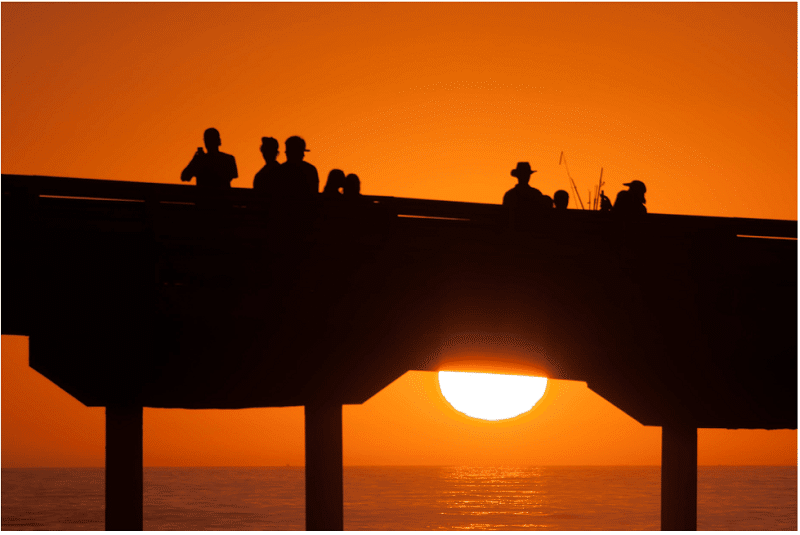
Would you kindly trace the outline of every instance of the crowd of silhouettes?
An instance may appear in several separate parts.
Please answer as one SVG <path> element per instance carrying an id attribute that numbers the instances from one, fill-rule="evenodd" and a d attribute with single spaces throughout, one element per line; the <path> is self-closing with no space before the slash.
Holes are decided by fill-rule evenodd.
<path id="1" fill-rule="evenodd" d="M 262 137 L 260 148 L 265 164 L 255 175 L 252 188 L 271 205 L 285 211 L 316 205 L 320 199 L 333 204 L 351 204 L 361 199 L 359 176 L 355 174 L 346 174 L 340 169 L 333 169 L 329 172 L 323 192 L 319 192 L 319 176 L 315 166 L 305 161 L 306 141 L 298 136 L 290 136 L 285 143 L 286 161 L 281 164 L 277 160 L 280 151 L 279 142 L 273 137 Z M 503 205 L 508 211 L 512 224 L 523 227 L 534 223 L 535 218 L 551 210 L 566 210 L 569 203 L 569 193 L 563 190 L 557 190 L 551 198 L 529 184 L 531 176 L 537 171 L 532 169 L 529 162 L 518 162 L 511 174 L 519 182 L 503 196 Z M 210 128 L 204 132 L 205 152 L 201 146 L 181 174 L 181 180 L 189 182 L 196 177 L 198 187 L 208 191 L 230 188 L 231 181 L 239 176 L 234 156 L 220 152 L 221 138 L 218 129 Z M 646 213 L 645 184 L 637 179 L 623 185 L 629 188 L 619 192 L 613 205 L 608 197 L 601 193 L 599 210 L 629 215 Z"/>
<path id="2" fill-rule="evenodd" d="M 566 210 L 569 203 L 569 195 L 567 191 L 561 190 L 556 191 L 552 198 L 529 184 L 531 176 L 537 171 L 531 169 L 529 162 L 518 162 L 516 168 L 511 171 L 511 175 L 517 179 L 518 183 L 504 195 L 503 206 L 507 209 L 512 226 L 523 228 L 534 224 L 538 218 L 552 209 L 559 210 Z M 600 210 L 626 215 L 641 214 L 647 213 L 645 205 L 646 201 L 644 196 L 646 192 L 645 184 L 638 180 L 623 184 L 629 188 L 619 192 L 613 206 L 606 195 L 601 194 Z"/>
<path id="3" fill-rule="evenodd" d="M 361 181 L 356 174 L 346 174 L 340 169 L 331 170 L 322 193 L 319 192 L 320 179 L 316 167 L 305 160 L 305 153 L 310 152 L 304 139 L 298 136 L 290 136 L 285 143 L 286 162 L 279 163 L 280 146 L 276 138 L 262 136 L 260 150 L 266 164 L 254 176 L 253 188 L 265 204 L 279 211 L 291 211 L 316 206 L 320 200 L 329 201 L 333 204 L 351 204 L 361 199 Z M 231 187 L 231 181 L 238 177 L 235 158 L 231 155 L 220 152 L 221 138 L 217 129 L 210 128 L 204 131 L 205 151 L 200 146 L 190 162 L 181 174 L 181 180 L 187 182 L 197 177 L 197 185 L 207 192 Z"/>

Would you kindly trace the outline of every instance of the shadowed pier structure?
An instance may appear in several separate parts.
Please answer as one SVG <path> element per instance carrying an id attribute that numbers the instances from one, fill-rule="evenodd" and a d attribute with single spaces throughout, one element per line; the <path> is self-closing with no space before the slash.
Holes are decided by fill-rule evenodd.
<path id="1" fill-rule="evenodd" d="M 30 366 L 86 405 L 107 407 L 106 529 L 142 529 L 142 408 L 230 409 L 304 405 L 306 420 L 306 528 L 342 529 L 342 404 L 361 404 L 408 370 L 462 370 L 536 374 L 558 379 L 580 381 L 645 426 L 662 426 L 662 529 L 696 529 L 697 428 L 797 428 L 797 222 L 652 214 L 636 219 L 621 219 L 608 212 L 552 212 L 527 230 L 509 230 L 502 206 L 366 196 L 362 205 L 346 209 L 323 205 L 313 219 L 269 213 L 251 190 L 233 190 L 212 207 L 202 202 L 195 187 L 62 178 L 2 175 L 3 334 L 29 335 Z"/>

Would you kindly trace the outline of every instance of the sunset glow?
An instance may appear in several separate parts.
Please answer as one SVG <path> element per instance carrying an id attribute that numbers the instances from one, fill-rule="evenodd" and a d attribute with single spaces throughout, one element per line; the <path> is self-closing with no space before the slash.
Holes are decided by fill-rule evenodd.
<path id="1" fill-rule="evenodd" d="M 439 375 L 440 390 L 448 402 L 458 411 L 474 418 L 493 421 L 513 418 L 531 410 L 538 401 L 543 397 L 547 383 L 547 378 L 511 375 L 441 371 Z"/>
<path id="2" fill-rule="evenodd" d="M 100 179 L 196 187 L 179 179 L 210 126 L 221 131 L 221 151 L 235 156 L 239 175 L 231 185 L 248 191 L 264 161 L 259 149 L 263 135 L 280 141 L 279 163 L 285 161 L 285 139 L 298 134 L 309 144 L 306 159 L 318 169 L 322 187 L 331 168 L 359 175 L 363 195 L 498 204 L 517 181 L 509 172 L 522 160 L 537 170 L 530 183 L 546 195 L 569 189 L 569 209 L 580 209 L 565 165 L 585 203 L 603 168 L 604 193 L 612 199 L 631 179 L 646 182 L 648 213 L 797 220 L 797 3 L 92 3 L 2 3 L 2 173 Z M 345 465 L 660 465 L 661 429 L 639 423 L 582 382 L 551 379 L 543 400 L 546 378 L 494 375 L 480 385 L 469 382 L 475 374 L 409 371 L 362 404 L 343 406 Z M 29 366 L 29 338 L 3 335 L 2 340 L 2 467 L 104 467 L 104 408 L 86 406 Z M 223 411 L 144 409 L 144 458 L 145 466 L 301 466 L 305 462 L 303 406 Z M 797 430 L 699 429 L 699 465 L 797 465 Z M 494 381 L 528 382 L 526 408 L 496 418 L 512 418 L 535 406 L 534 413 L 498 424 L 459 416 L 446 403 L 477 419 L 512 395 L 509 388 L 494 389 Z M 598 293 L 619 291 L 598 279 Z"/>

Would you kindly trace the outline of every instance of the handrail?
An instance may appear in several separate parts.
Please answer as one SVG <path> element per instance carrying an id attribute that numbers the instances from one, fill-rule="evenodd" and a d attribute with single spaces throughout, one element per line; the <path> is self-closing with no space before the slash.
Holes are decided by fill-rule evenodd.
<path id="1" fill-rule="evenodd" d="M 31 195 L 107 200 L 119 200 L 173 203 L 194 203 L 197 199 L 198 189 L 189 185 L 74 178 L 28 175 L 2 174 L 2 191 L 4 196 L 14 191 L 24 191 Z M 663 214 L 648 214 L 647 223 L 678 232 L 709 230 L 720 230 L 738 235 L 791 238 L 798 238 L 797 221 L 782 220 Z M 384 206 L 397 215 L 476 221 L 496 220 L 503 216 L 502 206 L 493 204 L 407 198 L 385 196 L 363 196 L 367 201 Z M 256 198 L 257 194 L 251 188 L 234 188 L 225 191 L 225 195 L 232 201 L 245 203 Z M 607 220 L 611 214 L 597 212 L 569 210 L 569 216 L 572 221 Z"/>

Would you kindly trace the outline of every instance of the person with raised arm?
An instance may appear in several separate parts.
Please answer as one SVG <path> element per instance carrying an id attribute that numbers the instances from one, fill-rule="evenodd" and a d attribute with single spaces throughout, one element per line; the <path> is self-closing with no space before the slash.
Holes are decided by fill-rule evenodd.
<path id="1" fill-rule="evenodd" d="M 206 189 L 229 189 L 231 181 L 239 176 L 234 156 L 220 151 L 221 139 L 219 131 L 215 128 L 208 128 L 204 133 L 204 140 L 206 151 L 199 147 L 191 161 L 181 173 L 181 181 L 190 182 L 193 178 L 197 178 L 197 186 Z"/>

